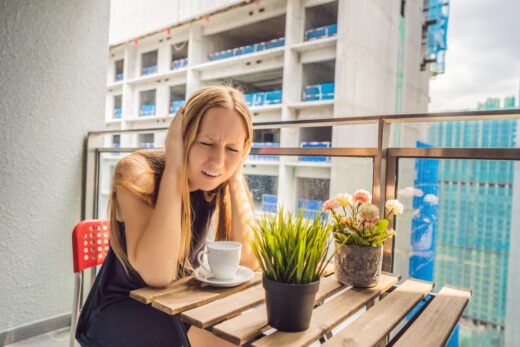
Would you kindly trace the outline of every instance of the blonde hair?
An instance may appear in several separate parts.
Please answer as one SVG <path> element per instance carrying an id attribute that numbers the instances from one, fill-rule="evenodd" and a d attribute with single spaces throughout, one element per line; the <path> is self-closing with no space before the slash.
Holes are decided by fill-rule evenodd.
<path id="1" fill-rule="evenodd" d="M 248 155 L 253 139 L 252 117 L 243 95 L 239 90 L 226 86 L 209 86 L 200 89 L 192 94 L 185 104 L 182 128 L 184 150 L 181 200 L 182 198 L 181 217 L 181 247 L 176 271 L 172 269 L 177 277 L 182 277 L 193 270 L 189 260 L 189 256 L 191 241 L 191 205 L 188 181 L 188 153 L 199 131 L 201 120 L 209 109 L 218 107 L 236 111 L 241 117 L 246 127 L 246 136 L 243 155 Z M 118 162 L 114 171 L 111 193 L 108 206 L 109 211 L 111 231 L 110 240 L 112 249 L 128 274 L 128 268 L 135 272 L 129 262 L 126 250 L 117 221 L 117 198 L 116 191 L 118 187 L 124 187 L 150 206 L 155 206 L 160 182 L 165 164 L 165 150 L 138 150 Z M 228 180 L 214 190 L 209 192 L 204 192 L 204 197 L 207 202 L 215 201 L 216 211 L 214 218 L 214 225 L 216 225 L 215 240 L 226 240 L 231 238 L 231 206 Z M 144 180 L 147 184 L 135 184 L 142 175 L 146 175 L 148 179 Z M 252 200 L 244 177 L 244 183 L 252 206 Z"/>

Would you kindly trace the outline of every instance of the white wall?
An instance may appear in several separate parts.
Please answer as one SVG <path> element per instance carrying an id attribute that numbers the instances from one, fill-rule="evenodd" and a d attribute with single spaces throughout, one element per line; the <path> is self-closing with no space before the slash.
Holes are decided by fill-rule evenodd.
<path id="1" fill-rule="evenodd" d="M 0 332 L 71 311 L 73 280 L 71 246 L 71 233 L 74 226 L 80 219 L 83 140 L 88 131 L 103 129 L 108 41 L 109 3 L 103 0 L 69 0 L 21 1 L 0 0 L 0 239 Z"/>

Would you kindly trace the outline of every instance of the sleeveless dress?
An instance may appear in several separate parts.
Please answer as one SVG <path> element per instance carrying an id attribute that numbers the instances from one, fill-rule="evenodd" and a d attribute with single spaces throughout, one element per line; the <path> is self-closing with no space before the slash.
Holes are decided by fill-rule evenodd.
<path id="1" fill-rule="evenodd" d="M 136 346 L 190 346 L 186 333 L 189 326 L 183 324 L 178 316 L 171 316 L 147 305 L 130 298 L 129 292 L 147 286 L 138 273 L 129 269 L 130 277 L 127 276 L 122 265 L 111 248 L 98 273 L 79 317 L 76 333 L 76 338 L 81 346 L 112 346 L 116 347 L 123 346 L 127 347 Z M 215 208 L 214 202 L 209 203 L 204 199 L 202 191 L 190 192 L 192 211 L 192 240 L 190 248 L 190 260 L 194 267 L 199 266 L 196 256 L 204 247 L 209 228 L 210 220 Z M 125 238 L 124 223 L 118 222 L 121 233 L 122 244 L 126 245 Z"/>

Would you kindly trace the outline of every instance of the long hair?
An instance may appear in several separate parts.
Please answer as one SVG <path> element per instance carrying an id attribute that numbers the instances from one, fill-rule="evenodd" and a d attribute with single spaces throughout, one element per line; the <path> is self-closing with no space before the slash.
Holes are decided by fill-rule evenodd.
<path id="1" fill-rule="evenodd" d="M 189 259 L 191 240 L 191 205 L 188 178 L 188 155 L 198 133 L 202 119 L 209 109 L 218 107 L 236 111 L 241 117 L 246 127 L 246 136 L 243 155 L 248 155 L 253 139 L 252 115 L 248 108 L 242 93 L 235 88 L 224 86 L 209 86 L 200 89 L 192 94 L 185 104 L 182 126 L 184 150 L 181 197 L 182 201 L 181 214 L 181 243 L 177 268 L 172 270 L 178 277 L 182 277 L 193 269 Z M 128 259 L 126 246 L 121 238 L 119 226 L 117 222 L 117 196 L 116 191 L 119 186 L 127 189 L 148 205 L 154 207 L 156 202 L 161 179 L 165 165 L 165 150 L 156 150 L 138 150 L 118 162 L 114 171 L 111 193 L 108 204 L 111 230 L 111 247 L 128 275 L 130 269 L 135 272 Z M 211 192 L 204 192 L 204 197 L 208 202 L 215 201 L 214 225 L 216 226 L 215 240 L 227 240 L 231 238 L 231 207 L 229 185 L 226 180 Z M 244 183 L 252 206 L 251 196 L 244 178 Z M 148 183 L 139 185 L 135 183 L 137 179 Z M 139 179 L 144 174 L 147 179 Z"/>

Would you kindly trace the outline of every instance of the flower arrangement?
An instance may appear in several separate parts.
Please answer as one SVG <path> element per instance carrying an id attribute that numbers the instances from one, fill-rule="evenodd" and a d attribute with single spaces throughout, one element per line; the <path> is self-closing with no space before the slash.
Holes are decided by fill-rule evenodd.
<path id="1" fill-rule="evenodd" d="M 385 205 L 386 213 L 383 218 L 380 218 L 379 208 L 371 203 L 372 197 L 370 193 L 365 190 L 357 190 L 353 195 L 345 194 L 339 194 L 336 198 L 325 201 L 322 208 L 324 212 L 329 212 L 332 217 L 331 223 L 335 240 L 339 243 L 344 243 L 347 245 L 370 247 L 379 247 L 389 238 L 395 235 L 394 230 L 388 228 L 389 221 L 392 217 L 403 213 L 404 207 L 399 201 L 394 199 L 386 201 Z"/>
<path id="2" fill-rule="evenodd" d="M 276 215 L 264 214 L 260 222 L 252 226 L 253 232 L 253 237 L 249 242 L 264 274 L 268 279 L 278 282 L 297 284 L 309 283 L 319 280 L 326 266 L 331 260 L 334 254 L 327 257 L 329 247 L 332 241 L 330 237 L 331 226 L 321 218 L 321 213 L 316 213 L 314 220 L 304 219 L 303 208 L 295 219 L 291 212 L 285 213 L 281 207 Z"/>

